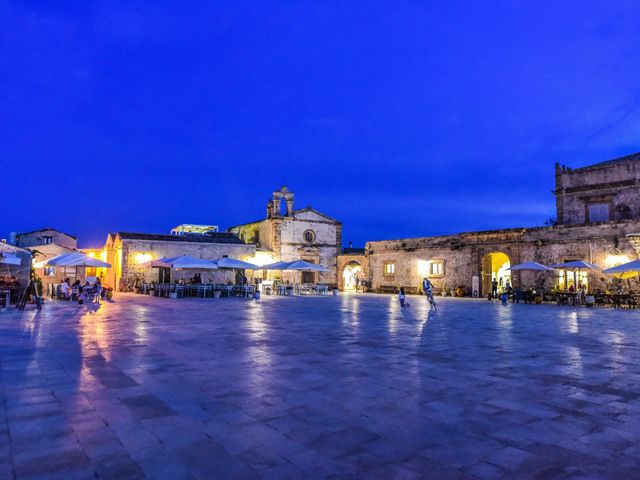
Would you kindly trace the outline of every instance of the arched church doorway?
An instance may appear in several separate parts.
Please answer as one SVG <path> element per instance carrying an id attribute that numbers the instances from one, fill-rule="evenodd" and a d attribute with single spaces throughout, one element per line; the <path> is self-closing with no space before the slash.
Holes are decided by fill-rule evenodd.
<path id="1" fill-rule="evenodd" d="M 355 291 L 357 290 L 362 279 L 362 267 L 358 262 L 352 261 L 345 266 L 342 273 L 343 281 L 343 291 Z"/>
<path id="2" fill-rule="evenodd" d="M 502 252 L 492 252 L 483 256 L 482 261 L 482 292 L 485 296 L 492 292 L 492 281 L 495 280 L 498 282 L 498 290 L 500 290 L 507 287 L 507 283 L 512 286 L 511 273 L 510 268 L 511 264 L 509 256 Z"/>

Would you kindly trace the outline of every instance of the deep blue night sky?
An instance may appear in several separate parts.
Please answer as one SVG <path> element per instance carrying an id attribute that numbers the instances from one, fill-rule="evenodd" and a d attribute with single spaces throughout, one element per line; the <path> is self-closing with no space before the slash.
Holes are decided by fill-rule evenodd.
<path id="1" fill-rule="evenodd" d="M 100 246 L 109 231 L 167 232 L 178 223 L 211 223 L 225 227 L 263 218 L 270 193 L 284 184 L 296 193 L 296 207 L 312 206 L 344 222 L 344 243 L 481 229 L 540 225 L 553 214 L 553 166 L 556 161 L 576 167 L 640 150 L 640 5 L 634 1 L 390 2 L 178 2 L 4 1 L 0 3 L 0 164 L 3 184 L 0 235 L 48 226 L 78 235 L 82 246 Z"/>

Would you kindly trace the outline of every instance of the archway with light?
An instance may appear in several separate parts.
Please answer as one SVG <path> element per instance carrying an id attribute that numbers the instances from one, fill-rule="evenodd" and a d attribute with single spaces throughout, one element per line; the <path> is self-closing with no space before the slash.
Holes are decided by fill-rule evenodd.
<path id="1" fill-rule="evenodd" d="M 482 261 L 482 292 L 485 296 L 493 291 L 491 287 L 493 280 L 497 280 L 500 290 L 507 287 L 507 285 L 512 285 L 511 274 L 510 268 L 511 264 L 508 255 L 502 252 L 491 252 L 483 256 Z"/>
<path id="2" fill-rule="evenodd" d="M 345 266 L 342 273 L 343 281 L 343 291 L 356 291 L 360 280 L 362 280 L 362 266 L 358 262 L 352 261 Z"/>

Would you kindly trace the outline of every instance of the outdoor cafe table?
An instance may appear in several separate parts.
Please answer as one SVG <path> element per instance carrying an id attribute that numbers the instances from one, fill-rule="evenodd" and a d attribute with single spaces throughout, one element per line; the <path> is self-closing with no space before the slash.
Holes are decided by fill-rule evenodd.
<path id="1" fill-rule="evenodd" d="M 296 285 L 295 288 L 296 294 L 301 295 L 327 295 L 328 291 L 328 285 L 306 284 L 302 284 L 300 285 Z"/>
<path id="2" fill-rule="evenodd" d="M 597 305 L 610 305 L 616 308 L 628 307 L 629 308 L 638 308 L 638 296 L 630 293 L 619 293 L 617 294 L 598 294 L 594 295 Z"/>
<path id="3" fill-rule="evenodd" d="M 559 305 L 577 305 L 580 300 L 580 294 L 576 292 L 561 292 L 556 294 L 556 300 Z"/>

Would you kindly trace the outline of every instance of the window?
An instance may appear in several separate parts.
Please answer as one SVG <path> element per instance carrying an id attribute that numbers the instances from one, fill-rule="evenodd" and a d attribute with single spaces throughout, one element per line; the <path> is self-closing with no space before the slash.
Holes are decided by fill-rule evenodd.
<path id="1" fill-rule="evenodd" d="M 44 271 L 43 272 L 44 276 L 55 276 L 55 267 L 44 267 Z"/>
<path id="2" fill-rule="evenodd" d="M 429 276 L 436 277 L 440 277 L 444 275 L 444 260 L 432 260 L 429 265 Z"/>
<path id="3" fill-rule="evenodd" d="M 574 291 L 584 288 L 588 289 L 589 278 L 588 277 L 588 272 L 584 271 L 575 272 L 569 271 L 562 271 L 562 270 L 558 272 L 558 281 L 557 285 L 559 289 L 564 291 L 569 290 L 572 286 Z"/>
<path id="4" fill-rule="evenodd" d="M 52 236 L 42 236 L 42 245 L 47 245 L 52 243 Z"/>
<path id="5" fill-rule="evenodd" d="M 314 231 L 312 230 L 306 230 L 303 235 L 304 241 L 309 244 L 310 244 L 314 242 L 316 237 Z"/>
<path id="6" fill-rule="evenodd" d="M 387 262 L 385 262 L 383 268 L 383 274 L 386 276 L 391 276 L 395 274 L 395 263 Z"/>
<path id="7" fill-rule="evenodd" d="M 602 203 L 598 204 L 594 204 L 588 205 L 588 222 L 591 223 L 601 222 L 605 222 L 610 220 L 610 211 L 609 209 L 610 205 L 606 203 Z"/>

